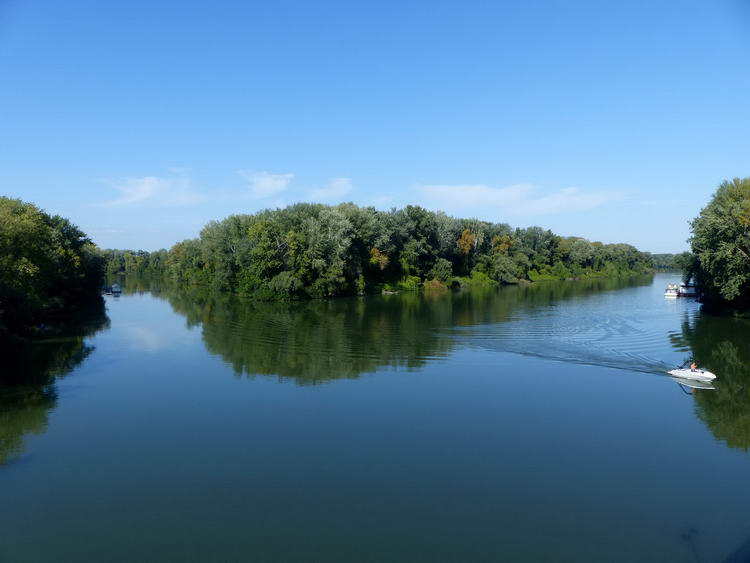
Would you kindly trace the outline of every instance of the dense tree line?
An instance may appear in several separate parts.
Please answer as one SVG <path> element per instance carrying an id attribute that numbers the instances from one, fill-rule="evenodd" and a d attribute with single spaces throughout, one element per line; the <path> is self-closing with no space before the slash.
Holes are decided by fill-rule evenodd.
<path id="1" fill-rule="evenodd" d="M 658 270 L 684 270 L 692 261 L 692 252 L 684 252 L 677 254 L 666 253 L 660 254 L 651 254 L 654 268 Z"/>
<path id="2" fill-rule="evenodd" d="M 710 309 L 725 310 L 740 314 L 750 314 L 750 178 L 741 179 L 736 178 L 731 181 L 724 181 L 719 187 L 708 204 L 692 222 L 692 235 L 691 242 L 693 258 L 685 267 L 686 275 L 696 280 L 701 299 Z"/>
<path id="3" fill-rule="evenodd" d="M 65 218 L 49 215 L 31 204 L 0 196 L 0 345 L 50 332 L 60 319 L 87 300 L 98 299 L 103 280 L 104 261 L 95 247 L 83 232 Z"/>
<path id="4" fill-rule="evenodd" d="M 270 299 L 331 296 L 416 288 L 428 281 L 437 286 L 479 283 L 516 283 L 521 280 L 544 280 L 626 275 L 650 270 L 653 266 L 650 256 L 627 244 L 603 244 L 576 237 L 562 237 L 540 227 L 512 229 L 508 224 L 455 218 L 414 206 L 398 210 L 382 211 L 349 203 L 336 206 L 302 203 L 281 209 L 266 210 L 250 215 L 236 215 L 205 225 L 198 238 L 178 243 L 169 250 L 153 253 L 107 250 L 108 271 L 130 273 L 157 271 L 180 283 L 198 283 L 247 295 Z"/>
<path id="5" fill-rule="evenodd" d="M 106 267 L 106 275 L 109 277 L 121 274 L 128 275 L 157 275 L 162 273 L 164 265 L 164 261 L 169 253 L 165 250 L 161 250 L 153 252 L 112 249 L 100 250 L 99 252 L 105 261 Z"/>

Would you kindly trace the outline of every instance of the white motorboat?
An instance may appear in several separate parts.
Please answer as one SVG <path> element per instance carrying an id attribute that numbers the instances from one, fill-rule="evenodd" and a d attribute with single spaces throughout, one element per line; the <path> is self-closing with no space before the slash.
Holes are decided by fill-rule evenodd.
<path id="1" fill-rule="evenodd" d="M 665 290 L 664 296 L 667 297 L 673 298 L 679 297 L 697 297 L 697 290 L 695 285 L 691 283 L 684 284 L 669 284 Z"/>
<path id="2" fill-rule="evenodd" d="M 681 369 L 675 369 L 668 372 L 670 375 L 676 378 L 708 382 L 716 379 L 716 375 L 709 371 L 701 369 L 679 368 Z"/>

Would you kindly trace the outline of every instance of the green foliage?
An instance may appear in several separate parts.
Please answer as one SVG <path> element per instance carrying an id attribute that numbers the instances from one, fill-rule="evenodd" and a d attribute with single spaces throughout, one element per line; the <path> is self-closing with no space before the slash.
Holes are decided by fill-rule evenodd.
<path id="1" fill-rule="evenodd" d="M 438 258 L 428 276 L 428 278 L 442 282 L 446 282 L 451 279 L 453 266 L 452 263 L 444 258 Z"/>
<path id="2" fill-rule="evenodd" d="M 393 283 L 386 283 L 383 287 L 384 290 L 389 292 L 408 291 L 414 291 L 420 289 L 421 279 L 416 276 L 406 275 Z"/>
<path id="3" fill-rule="evenodd" d="M 539 227 L 514 230 L 506 224 L 454 218 L 415 206 L 385 212 L 348 203 L 336 206 L 298 204 L 283 209 L 265 210 L 253 215 L 236 215 L 219 222 L 211 222 L 203 230 L 199 239 L 183 241 L 155 261 L 148 253 L 125 251 L 107 251 L 119 261 L 111 269 L 119 271 L 151 271 L 155 266 L 172 281 L 204 284 L 263 299 L 294 299 L 417 289 L 430 279 L 446 284 L 459 275 L 458 284 L 469 285 L 498 283 L 509 284 L 531 279 L 561 279 L 599 275 L 616 276 L 647 272 L 653 267 L 649 256 L 628 245 L 604 245 L 577 238 L 563 238 Z M 129 253 L 143 260 L 125 261 Z"/>
<path id="4" fill-rule="evenodd" d="M 710 307 L 725 309 L 740 313 L 750 313 L 750 178 L 741 179 L 736 178 L 720 185 L 709 203 L 692 222 L 692 235 L 691 242 L 694 260 L 685 267 L 687 273 L 692 274 L 697 281 L 702 300 Z"/>
<path id="5" fill-rule="evenodd" d="M 658 270 L 684 270 L 692 261 L 693 256 L 691 252 L 684 252 L 679 254 L 652 254 L 651 256 L 654 267 Z"/>
<path id="6" fill-rule="evenodd" d="M 550 268 L 542 269 L 542 272 L 533 269 L 529 271 L 529 279 L 534 282 L 541 281 L 552 281 L 560 279 L 556 273 Z"/>
<path id="7" fill-rule="evenodd" d="M 0 341 L 8 342 L 12 338 L 28 338 L 45 332 L 60 314 L 72 310 L 84 300 L 97 296 L 103 283 L 104 261 L 86 235 L 66 219 L 58 216 L 51 216 L 31 204 L 0 196 Z"/>
<path id="8" fill-rule="evenodd" d="M 157 274 L 166 268 L 166 262 L 168 257 L 168 253 L 165 249 L 154 252 L 108 249 L 96 251 L 104 261 L 106 276 L 111 277 L 118 275 L 146 275 Z"/>
<path id="9" fill-rule="evenodd" d="M 458 277 L 454 277 L 452 281 L 452 285 L 464 288 L 480 286 L 490 286 L 498 284 L 488 274 L 478 269 L 474 269 L 470 276 Z"/>

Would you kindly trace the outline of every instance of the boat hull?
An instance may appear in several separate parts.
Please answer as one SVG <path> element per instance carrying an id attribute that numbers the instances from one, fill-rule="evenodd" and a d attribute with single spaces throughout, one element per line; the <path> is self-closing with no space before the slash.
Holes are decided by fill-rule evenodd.
<path id="1" fill-rule="evenodd" d="M 683 379 L 702 381 L 712 381 L 716 379 L 716 375 L 708 371 L 704 370 L 677 369 L 668 372 L 671 376 Z"/>
<path id="2" fill-rule="evenodd" d="M 711 382 L 704 380 L 687 379 L 675 377 L 672 377 L 673 380 L 681 385 L 694 389 L 716 390 L 716 388 Z"/>
<path id="3" fill-rule="evenodd" d="M 688 284 L 669 284 L 665 291 L 665 297 L 698 297 L 697 291 L 694 285 Z"/>

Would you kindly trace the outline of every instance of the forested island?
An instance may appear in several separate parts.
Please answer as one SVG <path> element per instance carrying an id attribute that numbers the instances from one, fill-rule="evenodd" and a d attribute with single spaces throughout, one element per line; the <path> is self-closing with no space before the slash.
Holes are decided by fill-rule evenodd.
<path id="1" fill-rule="evenodd" d="M 439 288 L 485 284 L 510 284 L 526 281 L 556 280 L 629 275 L 653 271 L 651 256 L 627 244 L 605 244 L 576 237 L 562 237 L 540 227 L 512 228 L 507 224 L 456 218 L 416 206 L 383 211 L 348 203 L 335 206 L 300 203 L 282 209 L 266 210 L 251 215 L 236 215 L 205 225 L 198 238 L 177 243 L 171 249 L 154 252 L 115 250 L 104 251 L 108 273 L 145 273 L 163 275 L 176 283 L 204 285 L 262 299 L 290 299 L 411 290 L 422 286 Z"/>

